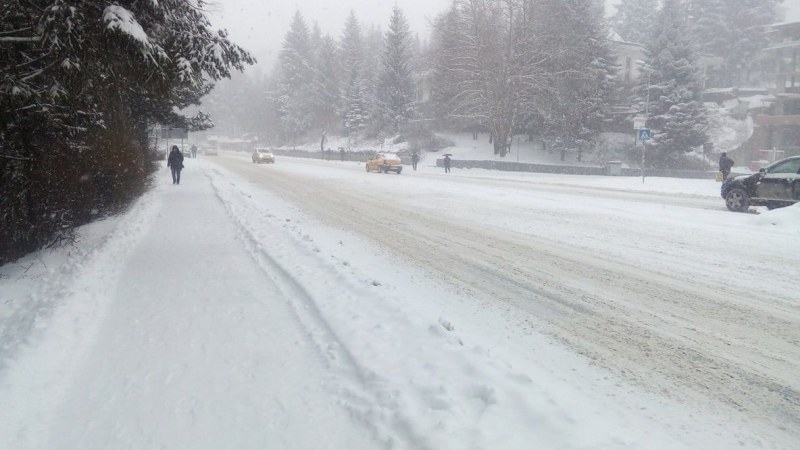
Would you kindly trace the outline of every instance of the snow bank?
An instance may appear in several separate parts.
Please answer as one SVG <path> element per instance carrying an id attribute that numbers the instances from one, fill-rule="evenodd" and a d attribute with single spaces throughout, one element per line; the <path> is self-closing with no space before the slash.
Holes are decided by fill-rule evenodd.
<path id="1" fill-rule="evenodd" d="M 800 202 L 792 206 L 771 210 L 758 215 L 757 219 L 757 223 L 764 227 L 773 227 L 788 232 L 800 235 Z"/>

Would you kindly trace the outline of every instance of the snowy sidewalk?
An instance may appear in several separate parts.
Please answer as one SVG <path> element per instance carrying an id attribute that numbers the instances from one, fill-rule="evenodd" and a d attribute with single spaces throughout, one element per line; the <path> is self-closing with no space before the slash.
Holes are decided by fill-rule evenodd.
<path id="1" fill-rule="evenodd" d="M 352 422 L 326 386 L 326 366 L 280 291 L 255 264 L 240 264 L 250 258 L 208 180 L 200 171 L 186 172 L 181 186 L 169 185 L 163 173 L 161 183 L 144 202 L 150 205 L 132 214 L 135 223 L 127 238 L 130 245 L 104 263 L 91 264 L 80 273 L 75 288 L 40 348 L 25 355 L 0 388 L 0 448 L 70 448 L 93 449 L 122 448 L 232 448 L 374 448 L 367 431 Z M 87 303 L 98 309 L 87 316 Z M 96 285 L 86 280 L 101 280 Z"/>

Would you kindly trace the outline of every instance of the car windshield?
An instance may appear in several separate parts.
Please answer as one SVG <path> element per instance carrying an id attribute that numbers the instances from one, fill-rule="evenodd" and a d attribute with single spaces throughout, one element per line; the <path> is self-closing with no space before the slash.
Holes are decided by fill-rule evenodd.
<path id="1" fill-rule="evenodd" d="M 800 108 L 800 0 L 2 0 L 0 7 L 0 449 L 274 449 L 279 450 L 800 449 L 800 173 Z"/>
<path id="2" fill-rule="evenodd" d="M 792 174 L 796 174 L 800 173 L 800 158 L 789 159 L 789 160 L 778 163 L 770 167 L 767 171 L 769 173 Z"/>

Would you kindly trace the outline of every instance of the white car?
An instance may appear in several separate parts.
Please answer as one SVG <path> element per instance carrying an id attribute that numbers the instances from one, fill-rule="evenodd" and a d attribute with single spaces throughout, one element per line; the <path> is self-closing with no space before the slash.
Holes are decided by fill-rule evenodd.
<path id="1" fill-rule="evenodd" d="M 253 163 L 260 163 L 264 162 L 269 163 L 275 163 L 275 157 L 272 151 L 266 148 L 255 148 L 252 154 L 252 159 Z"/>

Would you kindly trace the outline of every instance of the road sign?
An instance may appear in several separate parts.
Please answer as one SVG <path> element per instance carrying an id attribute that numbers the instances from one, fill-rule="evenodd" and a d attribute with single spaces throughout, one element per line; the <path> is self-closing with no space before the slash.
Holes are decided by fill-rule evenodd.
<path id="1" fill-rule="evenodd" d="M 161 128 L 161 139 L 188 139 L 188 129 L 168 128 Z"/>
<path id="2" fill-rule="evenodd" d="M 647 128 L 643 128 L 638 130 L 637 135 L 639 141 L 643 141 L 650 140 L 652 137 L 652 133 L 651 129 Z"/>
<path id="3" fill-rule="evenodd" d="M 635 116 L 633 120 L 634 125 L 634 129 L 637 130 L 645 128 L 646 124 L 646 118 L 642 116 Z"/>

